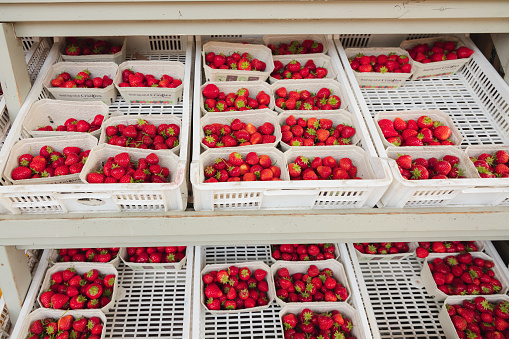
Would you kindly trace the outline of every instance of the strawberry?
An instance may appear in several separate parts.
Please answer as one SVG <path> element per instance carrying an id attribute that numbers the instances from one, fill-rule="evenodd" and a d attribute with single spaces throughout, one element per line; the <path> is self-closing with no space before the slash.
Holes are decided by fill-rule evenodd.
<path id="1" fill-rule="evenodd" d="M 68 302 L 70 298 L 67 295 L 59 293 L 57 293 L 51 296 L 51 307 L 55 309 L 62 309 L 67 302 Z"/>
<path id="2" fill-rule="evenodd" d="M 41 334 L 43 331 L 43 326 L 41 320 L 36 320 L 30 325 L 29 332 L 33 334 Z"/>
<path id="3" fill-rule="evenodd" d="M 86 296 L 91 299 L 96 299 L 100 298 L 103 292 L 103 286 L 97 283 L 91 283 L 86 290 Z"/>
<path id="4" fill-rule="evenodd" d="M 256 269 L 254 273 L 255 279 L 258 281 L 262 281 L 265 277 L 267 274 L 267 272 L 265 270 L 261 269 Z"/>
<path id="5" fill-rule="evenodd" d="M 73 321 L 73 316 L 71 315 L 65 315 L 60 318 L 59 319 L 57 323 L 59 332 L 60 331 L 67 331 L 71 329 Z"/>
<path id="6" fill-rule="evenodd" d="M 12 179 L 15 180 L 21 180 L 30 179 L 32 175 L 32 172 L 30 168 L 22 166 L 20 166 L 15 168 L 14 168 L 11 174 Z"/>
<path id="7" fill-rule="evenodd" d="M 207 298 L 220 298 L 223 296 L 223 292 L 219 289 L 218 285 L 214 283 L 207 285 L 205 289 L 205 294 Z"/>

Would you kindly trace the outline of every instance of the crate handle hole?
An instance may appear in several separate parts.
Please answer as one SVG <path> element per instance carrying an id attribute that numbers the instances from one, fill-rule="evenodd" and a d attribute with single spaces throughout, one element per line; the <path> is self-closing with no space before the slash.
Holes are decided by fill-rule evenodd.
<path id="1" fill-rule="evenodd" d="M 79 203 L 86 206 L 101 206 L 105 204 L 106 203 L 104 200 L 93 198 L 81 198 L 77 200 L 78 202 Z"/>

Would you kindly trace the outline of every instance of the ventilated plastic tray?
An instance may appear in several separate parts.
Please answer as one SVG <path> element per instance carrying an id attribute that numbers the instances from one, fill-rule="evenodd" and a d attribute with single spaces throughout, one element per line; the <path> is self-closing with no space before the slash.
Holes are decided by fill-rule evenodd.
<path id="1" fill-rule="evenodd" d="M 360 262 L 369 261 L 396 261 L 404 259 L 415 255 L 415 251 L 418 245 L 416 242 L 409 242 L 408 244 L 409 248 L 408 252 L 392 254 L 385 254 L 387 255 L 378 254 L 374 255 L 362 253 L 355 248 L 355 253 L 357 258 Z"/>
<path id="2" fill-rule="evenodd" d="M 145 270 L 149 271 L 162 270 L 177 270 L 182 269 L 186 262 L 187 256 L 187 252 L 191 250 L 192 252 L 192 247 L 187 247 L 186 251 L 186 255 L 181 261 L 173 263 L 144 263 L 146 264 L 141 263 L 129 262 L 127 259 L 127 247 L 122 247 L 119 252 L 119 256 L 124 264 L 129 267 L 133 270 Z"/>
<path id="3" fill-rule="evenodd" d="M 281 61 L 285 67 L 290 61 L 296 60 L 301 63 L 302 68 L 308 60 L 313 60 L 317 68 L 318 67 L 322 67 L 327 70 L 327 74 L 324 78 L 306 79 L 307 80 L 332 79 L 336 79 L 337 75 L 336 70 L 331 66 L 332 60 L 329 56 L 322 53 L 317 54 L 287 55 L 278 55 L 273 57 L 275 61 Z M 272 85 L 274 83 L 279 80 L 271 76 L 270 75 L 269 80 Z M 290 80 L 284 78 L 280 80 Z"/>
<path id="4" fill-rule="evenodd" d="M 114 54 L 100 54 L 82 55 L 78 55 L 74 56 L 65 54 L 66 43 L 63 44 L 61 51 L 63 60 L 71 62 L 114 62 L 118 64 L 122 63 L 126 58 L 127 50 L 127 38 L 123 37 L 93 37 L 94 40 L 105 40 L 109 42 L 114 46 L 117 45 L 122 46 L 121 51 Z M 80 39 L 85 39 L 88 37 L 80 37 Z"/>

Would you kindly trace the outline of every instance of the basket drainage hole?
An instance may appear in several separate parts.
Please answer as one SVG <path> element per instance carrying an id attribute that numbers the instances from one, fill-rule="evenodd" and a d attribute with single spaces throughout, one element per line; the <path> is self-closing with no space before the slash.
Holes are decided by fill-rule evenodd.
<path id="1" fill-rule="evenodd" d="M 86 206 L 100 206 L 105 204 L 106 203 L 104 200 L 93 198 L 81 198 L 77 200 L 78 202 L 79 203 Z"/>
<path id="2" fill-rule="evenodd" d="M 416 287 L 421 289 L 424 288 L 424 283 L 423 285 L 422 279 L 420 275 L 412 275 L 414 276 L 410 277 L 410 282 Z"/>

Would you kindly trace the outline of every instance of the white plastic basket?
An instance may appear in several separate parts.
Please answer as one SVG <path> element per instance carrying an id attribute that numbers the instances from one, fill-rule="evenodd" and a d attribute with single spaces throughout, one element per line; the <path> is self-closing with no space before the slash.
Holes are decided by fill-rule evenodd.
<path id="1" fill-rule="evenodd" d="M 341 102 L 339 109 L 349 110 L 350 102 L 349 98 L 346 94 L 343 84 L 331 79 L 307 80 L 298 80 L 292 79 L 290 80 L 280 80 L 275 82 L 272 86 L 273 92 L 275 93 L 278 88 L 285 87 L 288 92 L 293 91 L 299 92 L 305 90 L 307 90 L 312 93 L 316 93 L 322 88 L 327 88 L 331 91 L 331 95 L 336 95 L 340 98 Z M 280 113 L 287 111 L 279 107 L 275 106 L 275 110 Z M 333 112 L 338 110 L 323 110 L 319 112 Z M 276 98 L 276 94 L 274 94 L 275 100 Z"/>
<path id="2" fill-rule="evenodd" d="M 228 93 L 236 93 L 239 89 L 244 88 L 248 89 L 250 94 L 250 98 L 255 98 L 257 94 L 261 91 L 263 91 L 268 94 L 270 98 L 270 102 L 268 108 L 272 110 L 274 109 L 274 97 L 271 86 L 264 82 L 256 81 L 255 82 L 249 81 L 237 81 L 235 82 L 208 82 L 202 85 L 201 88 L 200 93 L 203 93 L 203 89 L 209 84 L 211 83 L 215 85 L 219 88 L 220 92 L 224 92 L 227 96 Z M 239 111 L 217 112 L 209 112 L 205 109 L 204 105 L 205 99 L 201 94 L 200 99 L 201 111 L 203 115 L 208 114 L 234 114 L 238 113 L 243 114 L 250 111 Z M 258 109 L 256 110 L 249 110 L 252 111 L 259 111 Z"/>
<path id="3" fill-rule="evenodd" d="M 127 49 L 127 38 L 123 37 L 92 37 L 96 40 L 105 40 L 112 43 L 113 46 L 118 45 L 122 45 L 121 51 L 114 54 L 100 54 L 82 55 L 78 55 L 74 56 L 65 54 L 65 49 L 67 44 L 63 43 L 63 48 L 61 49 L 62 59 L 69 62 L 113 62 L 117 64 L 121 63 L 126 59 Z M 79 39 L 87 39 L 82 37 Z"/>
<path id="4" fill-rule="evenodd" d="M 46 88 L 53 96 L 57 100 L 95 101 L 102 101 L 109 105 L 115 101 L 117 94 L 116 87 L 112 84 L 105 88 L 67 88 L 51 87 L 51 80 L 55 78 L 62 72 L 68 72 L 71 76 L 73 78 L 80 72 L 87 69 L 91 72 L 92 77 L 102 77 L 105 75 L 109 76 L 112 80 L 114 79 L 118 69 L 118 65 L 112 62 L 58 62 L 50 67 L 50 69 L 44 78 L 43 83 Z"/>
<path id="5" fill-rule="evenodd" d="M 23 123 L 23 128 L 30 136 L 35 137 L 64 136 L 72 137 L 82 135 L 82 132 L 52 131 L 36 131 L 40 127 L 49 125 L 56 129 L 57 126 L 64 124 L 67 119 L 74 118 L 77 120 L 84 120 L 90 123 L 98 113 L 104 116 L 103 122 L 108 119 L 109 113 L 108 106 L 101 102 L 64 101 L 58 100 L 43 99 L 33 103 Z M 90 133 L 95 137 L 99 137 L 101 131 L 99 129 Z"/>
<path id="6" fill-rule="evenodd" d="M 127 256 L 127 247 L 122 247 L 119 252 L 119 256 L 122 260 L 124 264 L 128 266 L 133 270 L 146 271 L 171 270 L 178 270 L 182 269 L 186 262 L 187 258 L 187 252 L 190 248 L 189 245 L 186 249 L 186 255 L 181 261 L 173 263 L 140 263 L 132 262 L 128 261 Z"/>
<path id="7" fill-rule="evenodd" d="M 359 262 L 370 261 L 376 262 L 381 261 L 398 261 L 409 257 L 415 255 L 415 252 L 418 245 L 416 242 L 409 242 L 408 245 L 409 249 L 408 252 L 391 254 L 378 254 L 372 255 L 370 254 L 362 253 L 356 249 L 355 250 L 356 255 Z"/>
<path id="8" fill-rule="evenodd" d="M 205 76 L 208 81 L 265 81 L 273 70 L 274 66 L 271 50 L 263 45 L 245 44 L 211 41 L 203 44 L 203 67 L 205 72 Z M 258 71 L 230 70 L 231 69 L 213 69 L 206 65 L 205 59 L 206 53 L 213 52 L 216 54 L 220 54 L 229 55 L 235 52 L 237 52 L 241 54 L 246 52 L 250 54 L 255 58 L 266 63 L 266 68 L 264 72 Z"/>
<path id="9" fill-rule="evenodd" d="M 327 260 L 305 262 L 278 261 L 272 265 L 270 274 L 272 275 L 274 284 L 279 269 L 283 268 L 287 268 L 291 277 L 295 273 L 299 273 L 306 274 L 310 265 L 315 265 L 321 271 L 328 267 L 333 273 L 332 277 L 338 282 L 342 284 L 348 292 L 348 296 L 346 300 L 342 300 L 342 302 L 349 302 L 351 295 L 351 290 L 349 286 L 345 270 L 342 264 L 336 260 L 332 259 Z M 292 303 L 288 303 L 282 300 L 276 295 L 275 298 L 276 303 L 283 307 L 290 305 L 300 305 L 305 304 L 300 302 Z M 312 302 L 313 304 L 318 302 Z"/>
<path id="10" fill-rule="evenodd" d="M 319 262 L 321 262 L 316 260 L 314 261 L 291 261 L 281 260 L 283 259 L 276 260 L 272 255 L 276 248 L 274 247 L 278 245 L 271 245 L 271 255 L 270 257 L 273 263 L 281 262 L 284 263 L 291 262 L 306 263 L 306 264 Z M 334 255 L 334 259 L 340 261 L 340 252 L 339 248 L 340 244 L 336 243 L 334 243 L 335 247 Z"/>
<path id="11" fill-rule="evenodd" d="M 461 133 L 455 125 L 449 115 L 439 110 L 410 110 L 406 111 L 388 111 L 380 112 L 375 115 L 375 124 L 380 137 L 383 143 L 387 147 L 394 147 L 394 145 L 388 142 L 385 138 L 380 127 L 379 128 L 378 122 L 383 119 L 388 119 L 392 121 L 396 118 L 399 117 L 404 120 L 407 121 L 412 119 L 416 121 L 421 116 L 427 116 L 434 121 L 440 121 L 443 125 L 448 126 L 451 130 L 451 135 L 450 139 L 456 146 L 460 146 L 463 140 Z"/>
<path id="12" fill-rule="evenodd" d="M 421 272 L 421 276 L 422 282 L 428 294 L 434 297 L 436 301 L 441 301 L 446 299 L 448 295 L 438 289 L 433 277 L 432 273 L 429 267 L 428 262 L 432 262 L 436 258 L 444 258 L 455 254 L 445 253 L 440 254 L 434 253 L 428 256 L 424 262 L 422 268 Z M 495 278 L 501 282 L 502 287 L 499 292 L 493 294 L 506 294 L 508 290 L 508 279 L 505 270 L 507 269 L 504 267 L 500 267 L 497 261 L 492 258 L 484 253 L 476 252 L 472 252 L 472 258 L 481 258 L 485 260 L 491 260 L 494 264 L 493 270 L 495 273 Z"/>
<path id="13" fill-rule="evenodd" d="M 456 329 L 448 313 L 447 309 L 447 305 L 462 305 L 464 300 L 474 301 L 475 298 L 480 296 L 478 295 L 474 296 L 448 296 L 443 305 L 438 316 L 441 325 L 445 335 L 447 339 L 459 339 Z M 509 297 L 506 295 L 482 295 L 488 302 L 493 303 L 498 303 L 502 301 L 509 301 Z"/>
<path id="14" fill-rule="evenodd" d="M 472 58 L 468 58 L 452 60 L 446 60 L 438 62 L 433 62 L 425 64 L 415 61 L 414 61 L 412 66 L 415 70 L 412 77 L 412 81 L 417 79 L 448 75 L 453 74 L 459 70 L 464 65 L 469 62 Z M 464 46 L 461 40 L 453 36 L 441 36 L 437 37 L 410 40 L 406 40 L 401 43 L 400 47 L 405 50 L 411 49 L 418 44 L 432 44 L 436 41 L 454 41 L 458 46 Z"/>
<path id="15" fill-rule="evenodd" d="M 279 125 L 286 125 L 286 119 L 292 114 L 296 119 L 300 118 L 307 119 L 311 118 L 322 119 L 328 119 L 332 120 L 334 128 L 339 124 L 349 125 L 356 128 L 356 132 L 351 139 L 351 145 L 358 145 L 361 140 L 361 133 L 357 131 L 358 127 L 354 123 L 354 119 L 351 113 L 342 109 L 334 111 L 322 113 L 324 111 L 311 111 L 289 110 L 285 111 L 278 115 Z M 292 146 L 282 141 L 281 140 L 280 146 L 283 151 L 286 151 L 293 148 L 298 149 L 302 149 L 302 146 Z"/>
<path id="16" fill-rule="evenodd" d="M 326 39 L 324 35 L 314 34 L 297 34 L 293 35 L 266 35 L 262 38 L 265 45 L 273 44 L 277 47 L 279 45 L 283 43 L 289 44 L 293 41 L 297 41 L 301 43 L 305 40 L 313 40 L 323 44 L 323 53 L 327 53 L 328 49 L 328 45 Z"/>
<path id="17" fill-rule="evenodd" d="M 476 169 L 463 151 L 453 146 L 430 146 L 428 147 L 388 147 L 387 152 L 388 158 L 393 159 L 389 163 L 394 179 L 389 188 L 384 195 L 381 200 L 385 207 L 401 208 L 402 207 L 414 207 L 447 206 L 455 196 L 463 194 L 463 190 L 474 186 L 480 179 Z M 413 159 L 421 157 L 427 159 L 433 157 L 440 159 L 446 155 L 452 155 L 456 156 L 460 159 L 459 168 L 465 170 L 466 178 L 458 179 L 413 180 L 404 179 L 401 175 L 395 160 L 398 158 L 398 154 L 409 154 Z"/>
<path id="18" fill-rule="evenodd" d="M 249 111 L 237 113 L 231 112 L 225 112 L 221 114 L 214 114 L 212 115 L 208 114 L 201 119 L 200 140 L 204 140 L 205 134 L 202 128 L 209 124 L 216 123 L 229 124 L 232 120 L 237 118 L 246 124 L 250 123 L 257 127 L 261 126 L 266 122 L 272 123 L 274 126 L 274 131 L 273 135 L 275 135 L 276 139 L 274 143 L 243 146 L 241 147 L 258 147 L 259 145 L 272 146 L 276 147 L 281 140 L 281 131 L 278 124 L 277 112 L 267 109 L 261 109 L 263 110 Z M 204 149 L 210 149 L 202 142 L 201 144 Z"/>
<path id="19" fill-rule="evenodd" d="M 84 314 L 96 313 L 99 310 L 106 313 L 112 308 L 116 300 L 119 288 L 118 283 L 118 274 L 117 270 L 114 266 L 109 264 L 85 263 L 57 263 L 47 270 L 45 277 L 38 295 L 37 300 L 41 308 L 45 309 L 40 300 L 42 294 L 49 289 L 51 282 L 51 277 L 54 272 L 63 271 L 72 266 L 75 270 L 76 274 L 82 275 L 95 268 L 99 273 L 99 275 L 115 274 L 115 279 L 110 302 L 100 309 L 85 309 L 79 310 Z"/>
<path id="20" fill-rule="evenodd" d="M 285 55 L 278 55 L 273 57 L 275 62 L 277 60 L 282 62 L 286 66 L 290 61 L 296 60 L 300 62 L 303 67 L 308 60 L 313 60 L 316 66 L 325 68 L 328 71 L 326 76 L 324 78 L 308 79 L 301 79 L 304 80 L 311 80 L 313 81 L 323 79 L 330 79 L 335 80 L 337 76 L 335 69 L 331 65 L 332 61 L 330 57 L 324 54 L 320 53 L 319 54 Z M 270 75 L 269 80 L 271 84 L 275 83 L 279 79 L 274 78 Z M 283 79 L 283 78 L 279 80 L 288 80 L 290 79 Z"/>
<path id="21" fill-rule="evenodd" d="M 135 124 L 141 119 L 146 120 L 150 124 L 156 125 L 156 127 L 162 124 L 175 124 L 182 128 L 182 121 L 178 117 L 171 115 L 159 115 L 129 115 L 119 116 L 113 117 L 109 119 L 103 124 L 101 128 L 99 141 L 99 145 L 106 144 L 108 140 L 106 133 L 106 128 L 109 126 L 115 126 L 119 124 L 123 124 L 128 125 Z M 182 133 L 179 133 L 179 145 L 178 145 L 170 150 L 175 154 L 179 154 L 180 150 L 180 137 Z M 120 146 L 118 149 L 122 149 L 129 152 L 129 150 L 134 148 L 129 147 L 125 148 Z"/>
<path id="22" fill-rule="evenodd" d="M 360 88 L 376 88 L 393 89 L 398 88 L 404 84 L 412 75 L 415 70 L 414 62 L 406 51 L 400 48 L 382 47 L 377 47 L 373 48 L 349 48 L 344 51 L 349 59 L 356 56 L 357 54 L 361 53 L 365 55 L 372 55 L 377 56 L 383 54 L 387 55 L 390 53 L 395 53 L 398 55 L 405 55 L 409 57 L 409 62 L 412 66 L 412 69 L 410 73 L 390 73 L 366 72 L 364 73 L 355 71 L 353 72 Z M 350 67 L 350 65 L 346 65 L 345 67 Z"/>
<path id="23" fill-rule="evenodd" d="M 93 171 L 98 170 L 102 167 L 109 157 L 113 157 L 120 153 L 126 152 L 130 155 L 131 161 L 137 162 L 141 158 L 143 158 L 152 153 L 156 154 L 159 158 L 159 162 L 158 164 L 169 169 L 170 173 L 168 183 L 160 184 L 159 183 L 151 184 L 155 189 L 164 187 L 166 185 L 170 185 L 175 183 L 178 177 L 178 158 L 174 153 L 169 150 L 155 150 L 131 148 L 126 148 L 105 144 L 93 148 L 89 155 L 88 159 L 79 176 L 83 183 L 87 183 L 87 174 Z M 103 186 L 112 185 L 110 184 L 100 184 Z"/>
<path id="24" fill-rule="evenodd" d="M 58 249 L 50 249 L 49 252 L 48 257 L 48 261 L 55 264 L 58 263 L 64 263 L 58 260 L 62 257 L 60 257 Z M 120 248 L 119 252 L 115 258 L 106 263 L 103 263 L 97 262 L 97 264 L 110 264 L 114 266 L 116 268 L 118 268 L 120 261 Z M 68 265 L 72 265 L 76 262 L 67 262 Z"/>
<path id="25" fill-rule="evenodd" d="M 114 79 L 114 83 L 118 91 L 126 102 L 138 104 L 176 104 L 182 101 L 183 89 L 184 85 L 183 83 L 185 75 L 185 67 L 183 63 L 176 61 L 147 61 L 136 60 L 123 62 L 119 66 L 118 71 Z M 122 81 L 122 72 L 126 69 L 131 69 L 135 72 L 140 72 L 146 74 L 151 74 L 158 78 L 165 74 L 182 81 L 182 84 L 175 88 L 153 87 L 120 87 L 119 85 Z"/>
<path id="26" fill-rule="evenodd" d="M 64 316 L 71 315 L 75 319 L 82 317 L 88 319 L 92 317 L 98 317 L 101 321 L 102 326 L 103 324 L 103 330 L 100 337 L 101 339 L 105 339 L 106 333 L 107 319 L 104 313 L 98 310 L 92 310 L 81 312 L 84 310 L 60 310 L 46 309 L 40 308 L 42 309 L 37 309 L 29 314 L 27 317 L 20 319 L 23 322 L 21 326 L 21 332 L 26 338 L 29 332 L 30 326 L 37 320 L 42 320 L 47 318 L 51 318 L 58 319 Z"/>
<path id="27" fill-rule="evenodd" d="M 19 166 L 18 159 L 22 154 L 28 153 L 35 156 L 39 155 L 39 150 L 44 146 L 49 146 L 54 150 L 62 153 L 64 148 L 70 146 L 80 147 L 82 151 L 90 150 L 97 145 L 97 139 L 91 135 L 81 133 L 81 135 L 72 136 L 61 136 L 29 139 L 21 140 L 12 147 L 3 172 L 2 177 L 10 183 L 17 185 L 30 185 L 74 183 L 79 182 L 79 174 L 71 174 L 63 176 L 56 176 L 44 178 L 40 178 L 19 180 L 13 180 L 11 174 L 13 169 Z"/>
<path id="28" fill-rule="evenodd" d="M 212 271 L 217 271 L 227 269 L 231 266 L 235 266 L 239 268 L 246 267 L 254 274 L 255 270 L 260 269 L 265 270 L 267 274 L 264 280 L 266 280 L 268 284 L 268 290 L 267 295 L 268 301 L 267 305 L 263 306 L 257 306 L 252 308 L 246 309 L 224 310 L 209 310 L 205 304 L 206 300 L 205 293 L 204 294 L 205 287 L 202 279 L 200 279 L 201 283 L 200 287 L 201 293 L 201 304 L 204 309 L 208 312 L 216 315 L 236 313 L 254 312 L 261 311 L 271 306 L 271 304 L 275 297 L 275 293 L 274 284 L 271 273 L 270 267 L 264 263 L 260 261 L 255 261 L 253 262 L 245 262 L 237 264 L 213 264 L 207 265 L 203 268 L 201 272 L 201 276 Z"/>
<path id="29" fill-rule="evenodd" d="M 281 338 L 284 338 L 284 327 L 282 319 L 286 314 L 292 313 L 298 316 L 304 309 L 309 309 L 314 312 L 326 313 L 335 310 L 339 311 L 343 316 L 351 320 L 353 327 L 351 334 L 358 339 L 366 339 L 371 337 L 365 334 L 368 333 L 370 336 L 370 329 L 362 326 L 361 318 L 358 311 L 347 303 L 341 302 L 343 303 L 313 302 L 308 303 L 290 304 L 284 307 L 283 307 L 279 314 L 281 325 Z"/>

